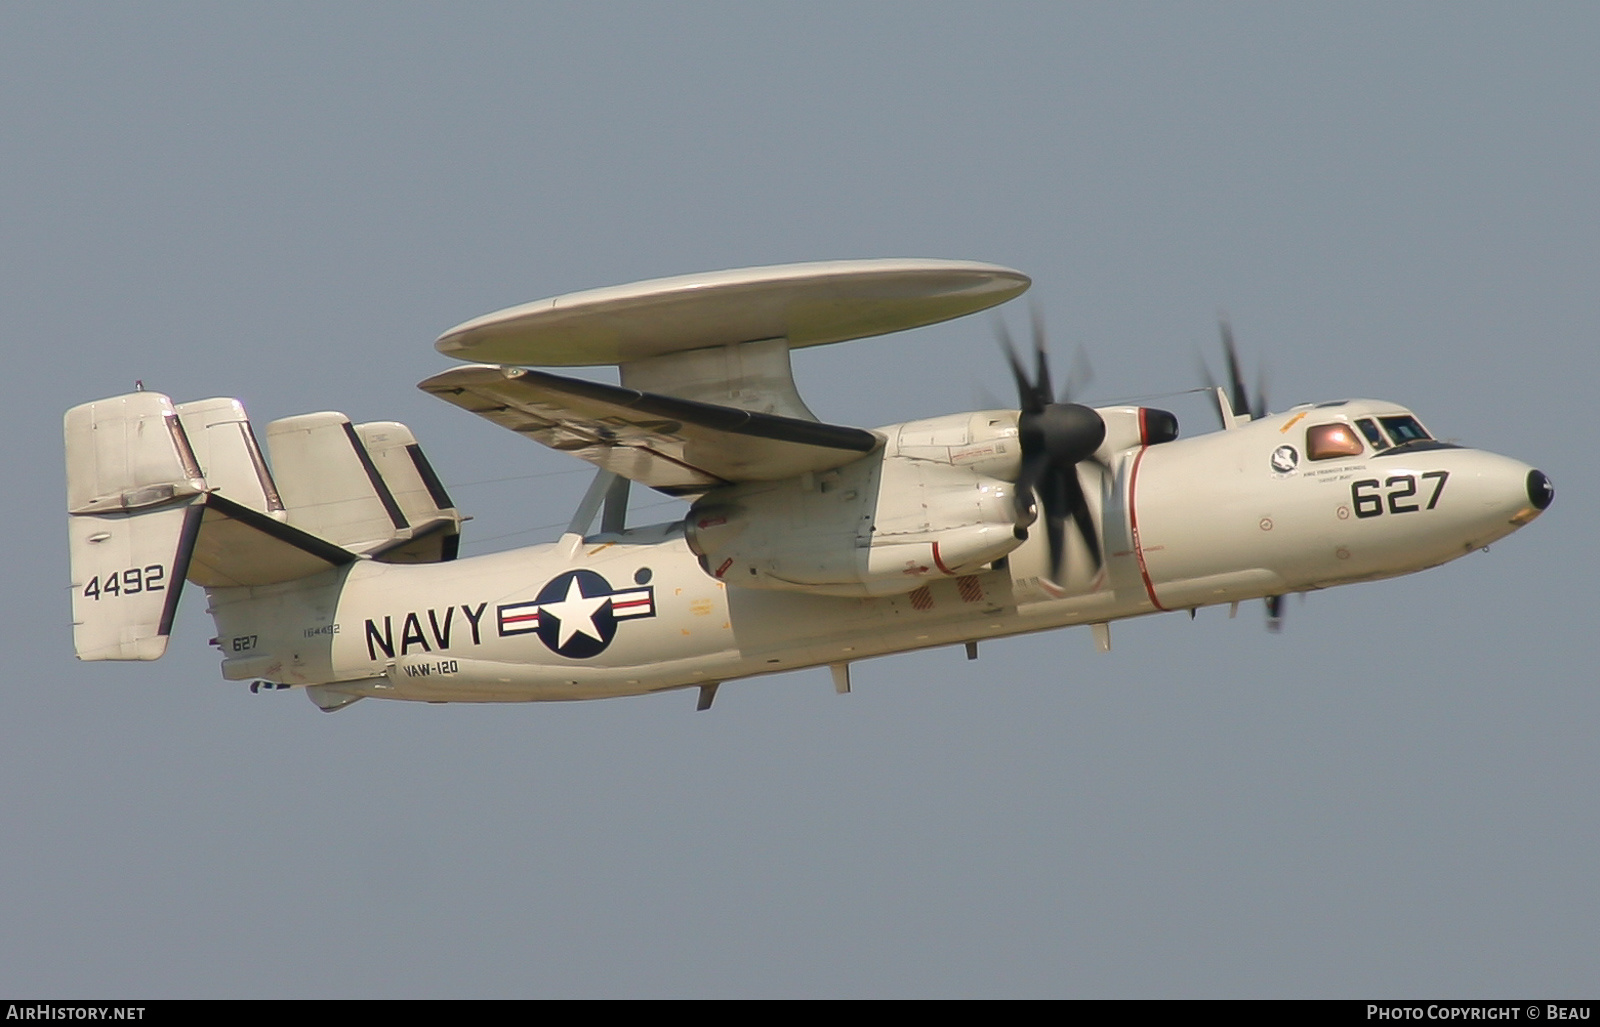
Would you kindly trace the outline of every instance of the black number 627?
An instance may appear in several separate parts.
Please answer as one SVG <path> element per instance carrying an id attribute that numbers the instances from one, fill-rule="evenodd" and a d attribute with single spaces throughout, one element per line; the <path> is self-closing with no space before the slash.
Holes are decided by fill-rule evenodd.
<path id="1" fill-rule="evenodd" d="M 1423 481 L 1433 480 L 1434 484 L 1425 508 L 1410 500 L 1418 495 L 1418 479 L 1410 474 L 1390 477 L 1381 482 L 1377 479 L 1364 479 L 1353 482 L 1351 488 L 1352 505 L 1358 518 L 1369 518 L 1384 514 L 1386 503 L 1388 514 L 1398 514 L 1435 509 L 1449 475 L 1448 471 L 1429 471 L 1420 476 Z M 1380 494 L 1379 489 L 1388 490 Z"/>

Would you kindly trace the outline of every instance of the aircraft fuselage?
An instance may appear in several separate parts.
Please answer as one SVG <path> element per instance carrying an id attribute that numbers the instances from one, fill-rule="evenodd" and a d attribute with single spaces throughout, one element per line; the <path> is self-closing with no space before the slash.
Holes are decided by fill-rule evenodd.
<path id="1" fill-rule="evenodd" d="M 1413 572 L 1480 549 L 1532 519 L 1549 503 L 1548 480 L 1528 465 L 1490 453 L 1427 441 L 1311 459 L 1309 428 L 1399 410 L 1391 404 L 1356 401 L 1337 407 L 1306 407 L 1196 438 L 1130 448 L 1079 468 L 1103 539 L 1104 565 L 1098 572 L 1080 538 L 1070 540 L 1062 574 L 1050 574 L 1041 530 L 1004 558 L 972 574 L 945 574 L 933 561 L 906 569 L 916 583 L 899 594 L 853 597 L 747 588 L 712 576 L 686 543 L 682 521 L 440 563 L 388 564 L 369 560 L 283 585 L 210 589 L 225 678 L 320 686 L 325 693 L 432 701 L 572 700 L 640 694 L 911 650 L 1315 589 Z"/>

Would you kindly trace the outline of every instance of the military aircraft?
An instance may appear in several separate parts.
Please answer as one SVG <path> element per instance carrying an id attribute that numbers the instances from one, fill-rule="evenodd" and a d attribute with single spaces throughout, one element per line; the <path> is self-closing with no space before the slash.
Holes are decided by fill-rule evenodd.
<path id="1" fill-rule="evenodd" d="M 795 391 L 790 351 L 928 325 L 986 309 L 1020 295 L 1031 283 L 1020 271 L 978 262 L 900 259 L 825 262 L 711 272 L 564 295 L 478 317 L 444 333 L 436 348 L 464 362 L 419 383 L 427 393 L 600 469 L 557 542 L 457 559 L 462 516 L 406 426 L 322 412 L 276 420 L 266 427 L 267 461 L 238 399 L 183 401 L 145 390 L 77 406 L 65 415 L 74 635 L 80 660 L 151 660 L 163 655 L 184 581 L 206 589 L 226 680 L 304 690 L 325 711 L 368 697 L 443 702 L 578 700 L 693 688 L 705 710 L 723 681 L 823 665 L 846 693 L 853 661 L 928 647 L 962 645 L 973 659 L 982 640 L 1085 623 L 1105 651 L 1116 619 L 1266 598 L 1273 618 L 1282 595 L 1416 572 L 1484 547 L 1537 517 L 1554 498 L 1548 477 L 1524 462 L 1435 439 L 1412 412 L 1392 402 L 1356 399 L 1301 405 L 1273 414 L 1247 396 L 1229 343 L 1231 392 L 1215 389 L 1223 430 L 1182 439 L 1172 413 L 1138 406 L 1087 407 L 1054 390 L 1041 332 L 1035 332 L 1032 372 L 1007 344 L 1019 407 L 952 414 L 867 430 L 819 422 Z M 690 502 L 686 515 L 667 524 L 627 524 L 631 482 Z M 566 377 L 536 367 L 617 365 L 619 386 Z"/>

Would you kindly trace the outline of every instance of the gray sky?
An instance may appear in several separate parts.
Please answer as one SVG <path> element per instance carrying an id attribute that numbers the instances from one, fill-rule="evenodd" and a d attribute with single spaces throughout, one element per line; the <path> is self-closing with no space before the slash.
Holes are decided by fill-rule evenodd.
<path id="1" fill-rule="evenodd" d="M 0 328 L 12 370 L 0 441 L 11 570 L 3 604 L 9 684 L 0 691 L 0 994 L 43 996 L 1572 996 L 1600 992 L 1595 670 L 1595 382 L 1600 376 L 1600 12 L 1591 4 L 261 4 L 9 5 L 0 10 Z M 71 657 L 59 423 L 66 407 L 145 383 L 178 399 L 239 395 L 257 422 L 320 408 L 409 423 L 468 514 L 468 553 L 551 539 L 588 482 L 584 467 L 422 395 L 413 383 L 449 365 L 430 345 L 441 330 L 483 312 L 565 291 L 722 267 L 875 255 L 976 258 L 1028 271 L 1060 356 L 1088 349 L 1098 403 L 1191 388 L 1226 308 L 1249 363 L 1267 362 L 1274 404 L 1369 395 L 1408 403 L 1437 434 L 1528 460 L 1551 474 L 1559 495 L 1546 517 L 1485 553 L 1417 576 L 1290 600 L 1285 633 L 1267 635 L 1258 605 L 1118 623 L 1109 657 L 1080 629 L 988 644 L 976 664 L 954 649 L 861 663 L 846 699 L 820 670 L 725 685 L 713 713 L 694 715 L 692 693 L 584 704 L 442 706 L 365 702 L 330 717 L 293 692 L 259 696 L 221 680 L 202 593 L 188 590 L 168 657 L 153 665 L 79 664 Z M 967 408 L 1010 389 L 987 322 L 980 319 L 797 354 L 800 389 L 823 419 L 869 426 Z M 1176 397 L 1186 434 L 1213 428 L 1204 405 Z"/>

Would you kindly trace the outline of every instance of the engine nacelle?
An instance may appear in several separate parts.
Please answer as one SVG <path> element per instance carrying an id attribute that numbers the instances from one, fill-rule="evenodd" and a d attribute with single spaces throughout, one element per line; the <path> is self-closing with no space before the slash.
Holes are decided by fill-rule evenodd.
<path id="1" fill-rule="evenodd" d="M 929 578 L 975 573 L 1019 547 L 1014 482 L 1022 466 L 1016 411 L 996 410 L 950 415 L 882 428 L 883 448 L 839 469 L 775 482 L 753 482 L 711 491 L 694 504 L 686 521 L 687 542 L 709 574 L 741 587 L 853 596 L 886 595 L 910 592 Z M 1134 407 L 1100 408 L 1107 436 L 1094 458 L 1107 466 L 1123 450 L 1171 440 L 1177 433 L 1176 419 L 1164 411 Z"/>
<path id="2" fill-rule="evenodd" d="M 1172 441 L 1179 437 L 1179 427 L 1175 414 L 1161 409 L 1129 406 L 1096 408 L 1106 426 L 1106 437 L 1094 457 L 1103 464 L 1109 465 L 1118 453 L 1143 446 L 1156 445 Z"/>
<path id="3" fill-rule="evenodd" d="M 1015 475 L 1020 462 L 1015 412 L 995 411 L 954 415 L 887 428 L 884 448 L 836 470 L 770 483 L 748 483 L 709 492 L 692 507 L 686 523 L 687 540 L 708 573 L 738 586 L 852 596 L 897 594 L 912 590 L 929 578 L 974 573 L 1021 545 L 1015 529 L 1014 485 L 994 474 Z"/>

